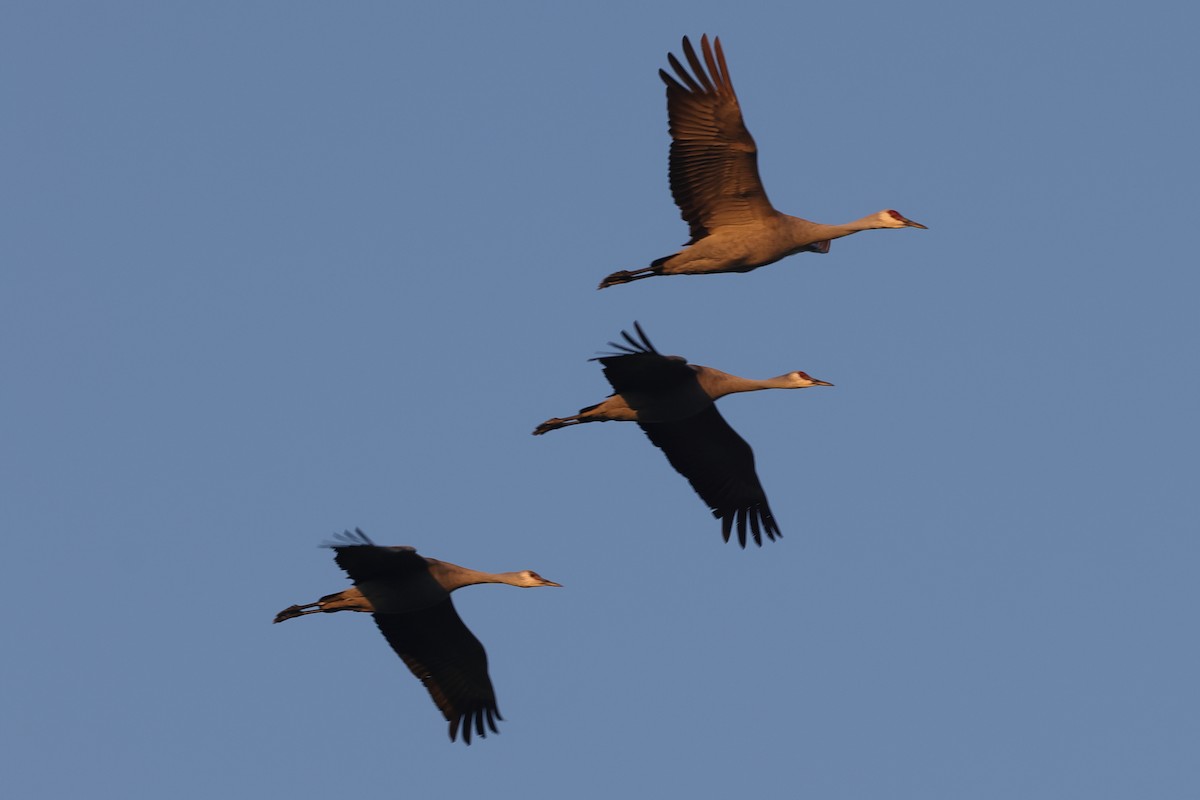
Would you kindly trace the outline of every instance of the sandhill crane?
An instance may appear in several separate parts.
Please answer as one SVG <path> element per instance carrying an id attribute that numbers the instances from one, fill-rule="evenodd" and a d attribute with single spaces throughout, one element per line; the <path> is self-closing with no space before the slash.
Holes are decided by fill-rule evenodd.
<path id="1" fill-rule="evenodd" d="M 501 583 L 521 587 L 561 586 L 531 571 L 488 573 L 417 555 L 414 547 L 378 547 L 360 530 L 340 534 L 328 546 L 335 550 L 335 561 L 354 582 L 355 587 L 323 597 L 313 603 L 289 606 L 275 617 L 274 623 L 317 612 L 355 611 L 372 613 L 376 624 L 393 649 L 424 685 L 448 722 L 451 741 L 455 740 L 461 724 L 463 740 L 469 746 L 473 733 L 486 738 L 485 726 L 496 734 L 496 720 L 502 720 L 487 669 L 485 648 L 458 617 L 449 594 L 464 586 L 485 583 Z"/>
<path id="2" fill-rule="evenodd" d="M 711 48 L 706 34 L 701 39 L 703 64 L 686 36 L 681 42 L 691 73 L 670 52 L 667 57 L 678 78 L 660 69 L 658 73 L 666 85 L 670 136 L 669 180 L 672 194 L 684 220 L 689 224 L 691 238 L 680 252 L 655 260 L 646 268 L 613 272 L 600 283 L 599 289 L 659 275 L 698 274 L 750 271 L 801 251 L 827 253 L 832 240 L 865 230 L 887 228 L 927 228 L 890 209 L 841 225 L 822 224 L 780 213 L 770 203 L 758 174 L 756 144 L 745 125 L 718 37 Z"/>
<path id="3" fill-rule="evenodd" d="M 689 365 L 704 392 L 714 401 L 730 394 L 768 389 L 794 389 L 834 385 L 825 381 L 814 379 L 805 372 L 797 370 L 767 379 L 751 379 L 733 375 L 707 366 Z M 620 394 L 612 394 L 600 403 L 580 409 L 579 413 L 565 418 L 551 418 L 540 424 L 533 430 L 533 435 L 541 435 L 564 427 L 593 422 L 620 421 L 636 422 L 639 418 L 638 414 Z"/>
<path id="4" fill-rule="evenodd" d="M 756 473 L 752 448 L 723 420 L 713 401 L 730 393 L 771 388 L 801 388 L 833 385 L 798 371 L 763 381 L 742 378 L 707 367 L 689 364 L 680 356 L 662 356 L 649 341 L 640 324 L 634 322 L 638 340 L 622 330 L 626 344 L 608 343 L 621 352 L 598 358 L 615 393 L 601 403 L 581 410 L 577 416 L 547 420 L 532 432 L 537 436 L 562 427 L 596 421 L 635 421 L 680 474 L 684 476 L 722 524 L 722 537 L 728 542 L 736 521 L 738 543 L 744 548 L 747 541 L 747 522 L 754 542 L 761 547 L 763 531 L 771 541 L 781 536 Z"/>

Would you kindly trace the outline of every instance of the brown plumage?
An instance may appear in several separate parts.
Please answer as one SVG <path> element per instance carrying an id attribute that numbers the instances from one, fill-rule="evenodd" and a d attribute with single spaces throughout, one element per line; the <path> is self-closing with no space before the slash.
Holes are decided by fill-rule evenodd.
<path id="1" fill-rule="evenodd" d="M 661 69 L 658 73 L 666 85 L 670 135 L 669 177 L 672 194 L 692 234 L 683 251 L 653 261 L 649 267 L 615 272 L 602 280 L 599 289 L 659 275 L 747 272 L 799 252 L 827 253 L 832 240 L 864 230 L 886 228 L 925 227 L 889 209 L 843 225 L 827 225 L 779 213 L 769 201 L 758 174 L 756 144 L 745 125 L 718 37 L 711 48 L 706 34 L 701 39 L 702 62 L 687 37 L 682 40 L 683 51 L 691 72 L 672 54 L 667 55 L 675 77 Z"/>
<path id="2" fill-rule="evenodd" d="M 360 529 L 334 537 L 335 560 L 355 584 L 354 588 L 326 596 L 313 603 L 291 606 L 277 614 L 274 623 L 317 612 L 357 611 L 371 613 L 384 637 L 416 677 L 420 679 L 448 722 L 450 739 L 455 740 L 461 726 L 463 741 L 469 745 L 473 734 L 486 738 L 487 729 L 497 733 L 496 721 L 501 719 L 487 667 L 486 650 L 458 616 L 449 594 L 462 586 L 484 583 L 503 583 L 519 587 L 560 586 L 531 571 L 486 573 L 419 556 L 413 547 L 377 547 Z"/>
<path id="3" fill-rule="evenodd" d="M 724 421 L 713 401 L 730 393 L 773 388 L 803 388 L 811 386 L 833 386 L 799 371 L 763 381 L 742 378 L 707 367 L 689 364 L 679 356 L 662 356 L 653 346 L 638 323 L 634 322 L 638 340 L 622 331 L 626 344 L 610 343 L 619 353 L 598 358 L 615 394 L 572 417 L 548 419 L 534 430 L 535 436 L 567 426 L 599 421 L 636 421 L 652 442 L 662 450 L 674 468 L 684 476 L 722 524 L 722 535 L 727 542 L 735 525 L 740 546 L 746 547 L 747 527 L 755 543 L 761 546 L 763 532 L 772 540 L 781 536 L 755 469 L 752 448 Z"/>

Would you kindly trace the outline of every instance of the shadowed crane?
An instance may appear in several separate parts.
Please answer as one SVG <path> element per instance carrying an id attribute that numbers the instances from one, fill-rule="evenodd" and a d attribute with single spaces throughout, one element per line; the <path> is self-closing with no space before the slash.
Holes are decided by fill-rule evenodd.
<path id="1" fill-rule="evenodd" d="M 682 40 L 683 51 L 691 72 L 670 52 L 667 58 L 677 77 L 659 69 L 659 75 L 666 85 L 670 135 L 669 180 L 674 199 L 690 229 L 691 237 L 681 252 L 655 260 L 646 268 L 613 272 L 600 283 L 599 289 L 659 275 L 747 272 L 799 252 L 828 253 L 832 240 L 865 230 L 888 228 L 927 228 L 890 209 L 841 225 L 827 225 L 780 213 L 770 203 L 758 174 L 756 144 L 745 125 L 718 37 L 711 48 L 706 34 L 701 39 L 702 62 L 687 37 Z"/>
<path id="2" fill-rule="evenodd" d="M 472 732 L 486 738 L 485 727 L 497 734 L 496 721 L 501 718 L 487 668 L 485 648 L 458 617 L 449 594 L 464 586 L 485 583 L 501 583 L 520 587 L 561 586 L 531 571 L 487 573 L 420 556 L 413 547 L 378 547 L 360 530 L 340 534 L 330 546 L 335 552 L 335 561 L 354 582 L 355 587 L 323 597 L 313 603 L 289 606 L 275 617 L 274 623 L 317 612 L 355 611 L 372 613 L 376 624 L 393 649 L 424 685 L 448 722 L 452 742 L 461 728 L 464 743 L 471 744 Z"/>
<path id="3" fill-rule="evenodd" d="M 745 548 L 748 524 L 754 543 L 761 546 L 764 531 L 770 541 L 781 536 L 756 473 L 752 448 L 723 420 L 713 401 L 730 393 L 773 388 L 801 388 L 833 385 L 797 371 L 767 380 L 746 379 L 703 366 L 689 364 L 680 356 L 662 356 L 649 341 L 641 326 L 635 322 L 637 339 L 622 331 L 626 344 L 608 343 L 620 352 L 598 358 L 615 393 L 601 403 L 581 410 L 573 417 L 549 419 L 533 431 L 535 436 L 563 427 L 597 421 L 636 421 L 654 445 L 662 449 L 672 466 L 684 477 L 722 523 L 722 536 L 727 542 L 736 523 L 738 543 Z"/>

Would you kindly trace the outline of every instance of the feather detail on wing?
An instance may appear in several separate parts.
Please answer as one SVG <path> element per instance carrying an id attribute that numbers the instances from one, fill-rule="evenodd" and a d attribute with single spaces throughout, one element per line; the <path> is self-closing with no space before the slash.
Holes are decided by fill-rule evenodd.
<path id="1" fill-rule="evenodd" d="M 715 54 L 705 34 L 701 39 L 702 62 L 687 37 L 682 40 L 683 51 L 691 72 L 671 53 L 667 56 L 676 77 L 661 69 L 659 73 L 667 88 L 669 127 L 671 138 L 669 172 L 671 191 L 685 221 L 690 225 L 691 245 L 721 226 L 755 224 L 777 214 L 766 194 L 758 173 L 756 144 L 745 125 L 740 107 L 730 79 L 720 40 L 715 39 Z"/>

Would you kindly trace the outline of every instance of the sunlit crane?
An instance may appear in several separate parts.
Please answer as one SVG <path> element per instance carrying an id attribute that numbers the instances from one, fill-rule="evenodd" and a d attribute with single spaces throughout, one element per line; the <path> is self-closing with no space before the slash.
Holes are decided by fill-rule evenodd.
<path id="1" fill-rule="evenodd" d="M 758 174 L 756 145 L 745 125 L 719 39 L 711 47 L 706 34 L 701 38 L 702 62 L 687 37 L 682 40 L 683 51 L 691 72 L 672 54 L 667 55 L 676 77 L 660 69 L 659 74 L 666 85 L 670 136 L 669 178 L 672 194 L 684 220 L 689 224 L 691 237 L 682 251 L 653 261 L 649 267 L 613 272 L 599 284 L 603 288 L 659 275 L 701 274 L 750 271 L 801 251 L 827 253 L 832 240 L 865 230 L 888 228 L 926 228 L 890 209 L 841 225 L 827 225 L 780 213 L 771 205 Z"/>

